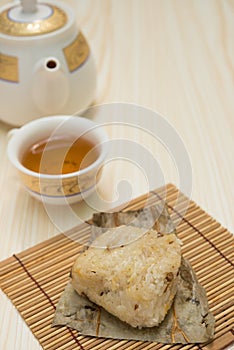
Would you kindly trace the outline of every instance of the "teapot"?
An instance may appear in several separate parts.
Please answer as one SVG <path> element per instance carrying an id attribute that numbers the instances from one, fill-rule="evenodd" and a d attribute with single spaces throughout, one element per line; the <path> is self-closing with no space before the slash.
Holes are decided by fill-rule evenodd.
<path id="1" fill-rule="evenodd" d="M 20 126 L 32 120 L 46 115 L 63 114 L 78 114 L 87 108 L 94 99 L 96 84 L 96 72 L 94 59 L 86 38 L 77 26 L 73 10 L 68 6 L 61 2 L 50 0 L 46 2 L 40 2 L 36 0 L 21 0 L 21 2 L 13 2 L 0 8 L 0 120 L 12 125 Z"/>

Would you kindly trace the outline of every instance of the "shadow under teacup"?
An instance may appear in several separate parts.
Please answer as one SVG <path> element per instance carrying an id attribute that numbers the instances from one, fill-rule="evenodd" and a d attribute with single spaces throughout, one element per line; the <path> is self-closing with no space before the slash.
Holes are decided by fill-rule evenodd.
<path id="1" fill-rule="evenodd" d="M 37 199 L 50 204 L 59 204 L 74 203 L 82 200 L 95 191 L 96 186 L 100 179 L 103 164 L 107 154 L 107 145 L 108 137 L 102 126 L 82 117 L 65 115 L 63 116 L 50 116 L 41 118 L 28 123 L 18 129 L 11 130 L 9 134 L 8 150 L 8 156 L 11 162 L 18 170 L 21 181 L 28 192 Z"/>

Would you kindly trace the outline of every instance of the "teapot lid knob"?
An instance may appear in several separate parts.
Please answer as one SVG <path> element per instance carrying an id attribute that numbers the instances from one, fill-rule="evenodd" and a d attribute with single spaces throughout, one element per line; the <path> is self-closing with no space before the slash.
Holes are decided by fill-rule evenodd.
<path id="1" fill-rule="evenodd" d="M 37 0 L 21 0 L 21 5 L 24 13 L 32 13 L 37 11 Z"/>

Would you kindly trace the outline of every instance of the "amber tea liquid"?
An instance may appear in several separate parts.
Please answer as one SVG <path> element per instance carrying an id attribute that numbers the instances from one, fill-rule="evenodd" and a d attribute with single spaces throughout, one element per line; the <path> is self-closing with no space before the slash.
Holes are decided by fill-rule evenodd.
<path id="1" fill-rule="evenodd" d="M 98 158 L 98 152 L 93 143 L 84 137 L 81 137 L 74 142 L 71 138 L 59 136 L 54 138 L 46 139 L 40 141 L 34 144 L 23 154 L 22 161 L 22 165 L 35 172 L 40 173 L 54 175 L 72 173 L 80 170 L 92 164 Z"/>

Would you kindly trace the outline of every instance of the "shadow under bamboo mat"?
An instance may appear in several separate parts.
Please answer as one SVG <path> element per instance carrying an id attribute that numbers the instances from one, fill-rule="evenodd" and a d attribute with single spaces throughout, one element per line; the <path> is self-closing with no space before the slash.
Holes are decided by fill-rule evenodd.
<path id="1" fill-rule="evenodd" d="M 179 237 L 183 243 L 182 250 L 184 257 L 188 259 L 192 265 L 200 282 L 206 290 L 210 308 L 216 320 L 214 340 L 208 344 L 170 345 L 148 342 L 120 340 L 107 339 L 83 336 L 76 331 L 66 327 L 50 327 L 57 303 L 69 278 L 70 269 L 83 243 L 87 242 L 90 234 L 90 230 L 88 224 L 83 224 L 65 234 L 61 234 L 0 262 L 0 287 L 13 303 L 43 348 L 47 350 L 70 350 L 74 349 L 87 350 L 120 350 L 187 349 L 220 350 L 234 343 L 234 260 L 233 235 L 193 202 L 188 200 L 174 185 L 170 184 L 131 201 L 123 210 L 134 210 L 143 207 L 147 200 L 149 204 L 154 204 L 166 198 L 173 221 L 178 224 L 177 231 Z M 188 207 L 185 214 L 181 214 L 187 203 Z M 179 204 L 174 208 L 177 199 Z"/>

